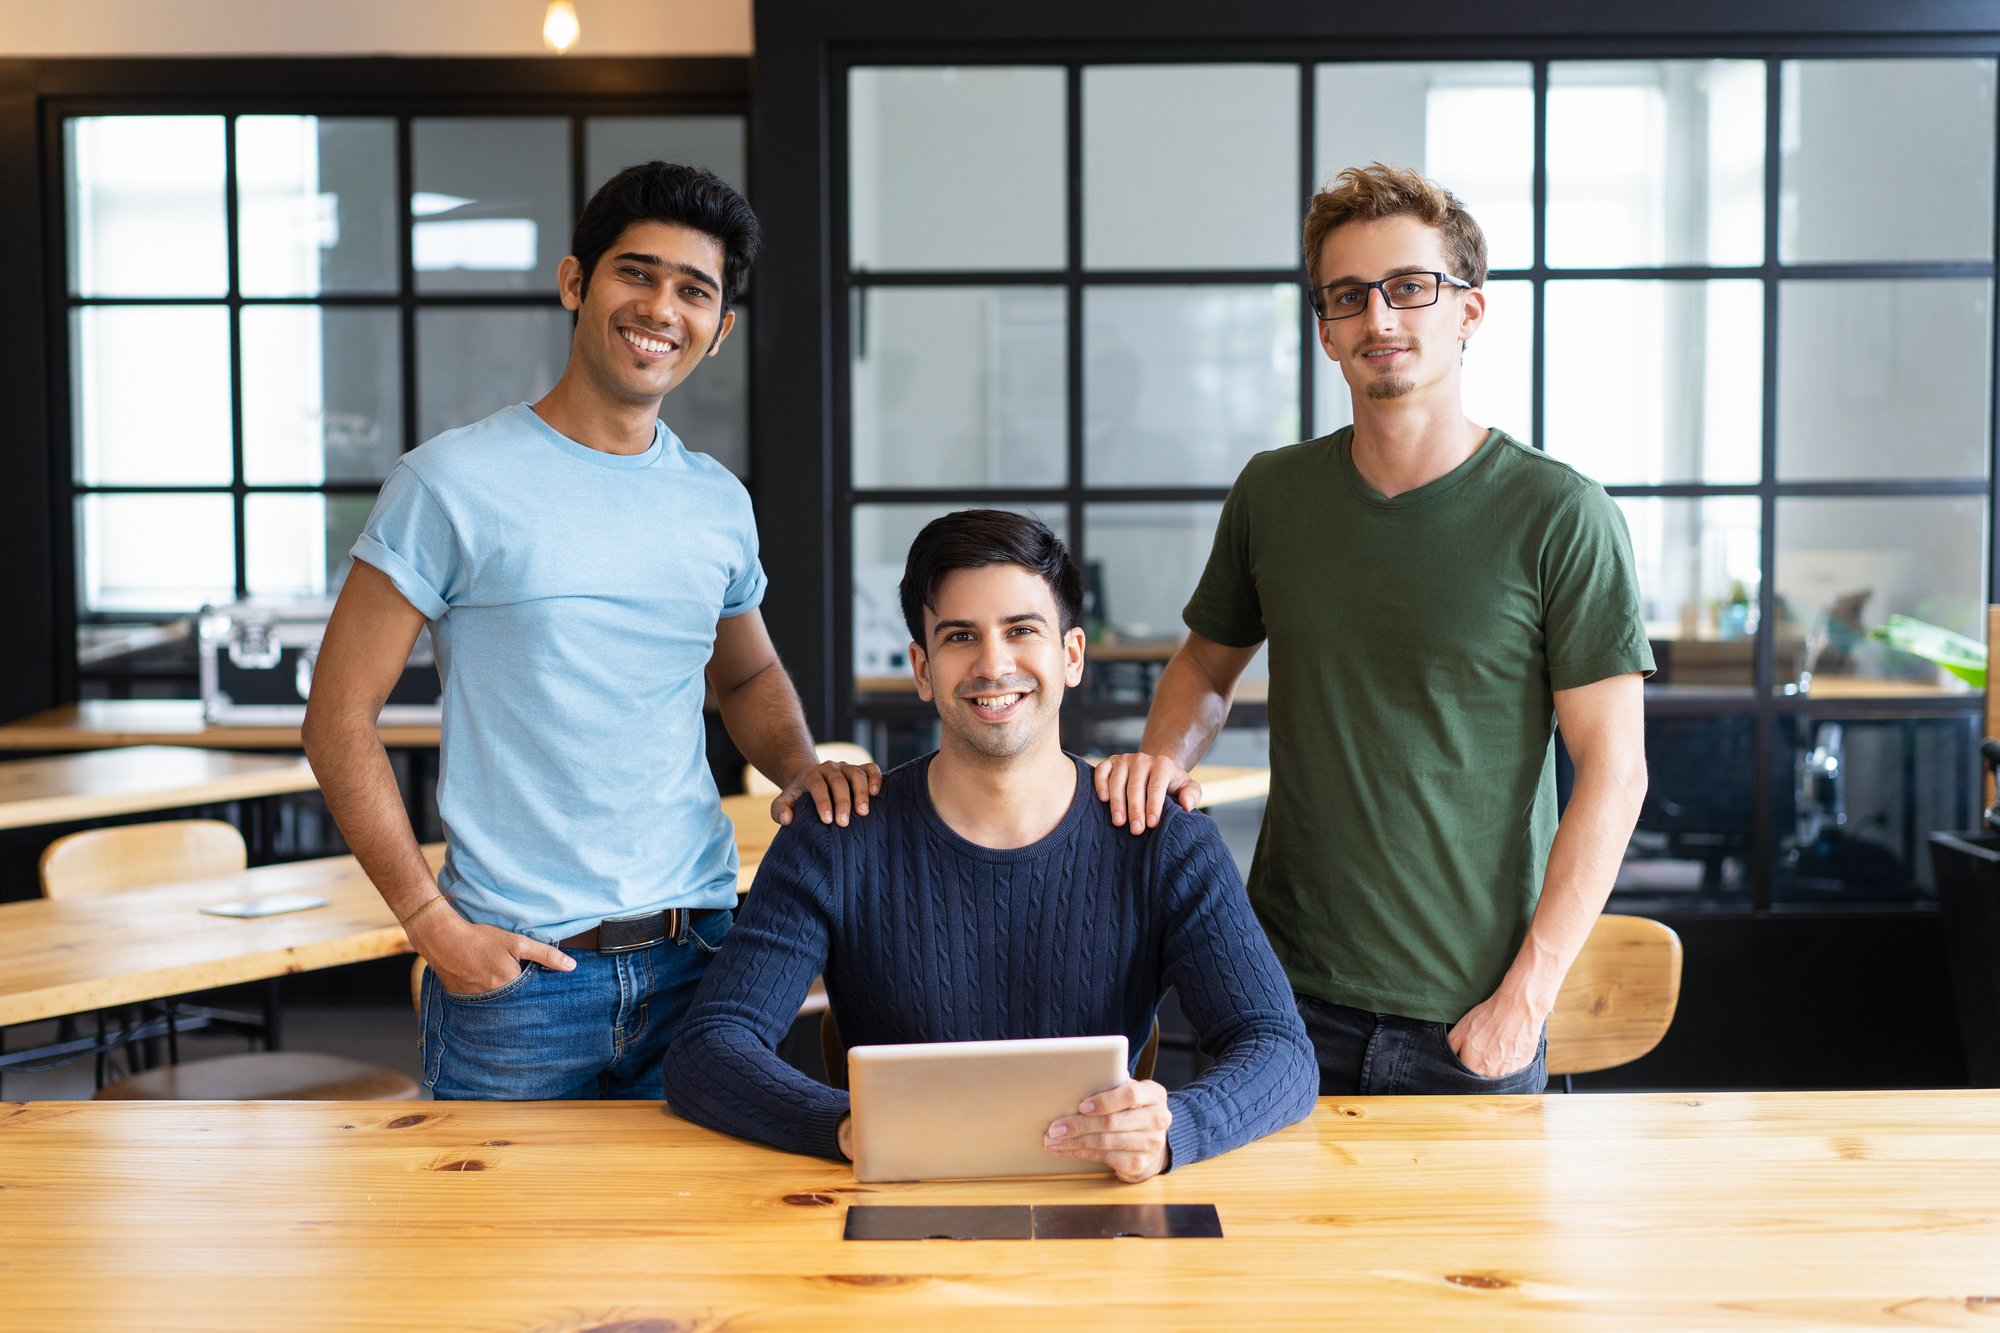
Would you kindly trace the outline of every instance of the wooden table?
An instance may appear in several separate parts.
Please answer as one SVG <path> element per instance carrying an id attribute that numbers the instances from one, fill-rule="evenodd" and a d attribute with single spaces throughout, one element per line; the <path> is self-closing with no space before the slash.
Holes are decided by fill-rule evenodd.
<path id="1" fill-rule="evenodd" d="M 37 759 L 0 761 L 0 829 L 36 826 L 318 790 L 310 765 L 301 759 L 224 753 L 179 747 L 146 746 Z"/>
<path id="2" fill-rule="evenodd" d="M 1401 1330 L 1995 1328 L 2000 1284 L 2000 1095 L 1989 1091 L 1323 1100 L 1313 1118 L 1256 1145 L 1136 1187 L 1093 1178 L 858 1187 L 846 1166 L 766 1150 L 683 1124 L 654 1103 L 447 1104 L 0 1103 L 0 1287 L 12 1326 L 42 1329 L 838 1329 L 1376 1328 Z M 847 1204 L 1213 1203 L 1222 1240 L 844 1242 L 840 1236 Z"/>
<path id="3" fill-rule="evenodd" d="M 0 1027 L 408 952 L 403 932 L 352 856 L 340 856 L 257 868 L 238 874 L 132 891 L 108 897 L 0 903 Z M 296 891 L 329 899 L 327 907 L 255 919 L 233 919 L 202 914 L 203 905 Z M 443 844 L 430 844 L 424 850 L 433 867 L 442 863 Z"/>
<path id="4" fill-rule="evenodd" d="M 0 726 L 0 750 L 88 750 L 163 743 L 201 748 L 300 750 L 301 744 L 299 726 L 217 726 L 204 720 L 201 700 L 94 700 L 50 709 Z M 385 745 L 392 748 L 435 748 L 439 742 L 438 725 L 391 725 L 378 728 Z"/>

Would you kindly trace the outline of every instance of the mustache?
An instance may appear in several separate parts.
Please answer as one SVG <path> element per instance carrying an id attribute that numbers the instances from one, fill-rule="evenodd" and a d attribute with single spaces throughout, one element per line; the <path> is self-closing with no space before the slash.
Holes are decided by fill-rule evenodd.
<path id="1" fill-rule="evenodd" d="M 1371 340 L 1360 345 L 1355 350 L 1355 355 L 1364 355 L 1374 350 L 1396 348 L 1417 351 L 1421 348 L 1421 341 L 1413 336 L 1401 341 L 1379 340 Z"/>
<path id="2" fill-rule="evenodd" d="M 954 693 L 954 697 L 964 699 L 982 695 L 1008 693 L 1024 693 L 1032 691 L 1033 682 L 1025 679 L 1003 679 L 995 680 L 970 681 L 962 684 Z"/>

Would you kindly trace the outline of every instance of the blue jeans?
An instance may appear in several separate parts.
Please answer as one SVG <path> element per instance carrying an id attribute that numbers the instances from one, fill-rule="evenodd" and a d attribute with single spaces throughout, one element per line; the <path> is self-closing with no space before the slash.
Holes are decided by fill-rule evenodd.
<path id="1" fill-rule="evenodd" d="M 434 970 L 425 970 L 420 999 L 420 1049 L 424 1082 L 437 1098 L 450 1100 L 661 1099 L 662 1059 L 701 977 L 733 921 L 728 909 L 697 915 L 679 939 L 626 953 L 574 952 L 576 970 L 562 974 L 528 961 L 517 978 L 496 990 L 464 997 L 444 991 Z"/>
<path id="2" fill-rule="evenodd" d="M 1473 1072 L 1459 1060 L 1446 1039 L 1452 1025 L 1361 1010 L 1295 994 L 1296 1003 L 1320 1067 L 1320 1096 L 1397 1094 L 1539 1094 L 1547 1088 L 1545 1030 L 1534 1059 L 1526 1068 L 1492 1079 Z"/>

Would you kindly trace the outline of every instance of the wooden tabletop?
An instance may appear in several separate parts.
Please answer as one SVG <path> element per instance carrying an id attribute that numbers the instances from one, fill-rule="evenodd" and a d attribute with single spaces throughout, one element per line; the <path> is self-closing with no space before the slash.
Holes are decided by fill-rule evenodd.
<path id="1" fill-rule="evenodd" d="M 1401 1330 L 1994 1328 L 2000 1277 L 2000 1093 L 1976 1091 L 1322 1100 L 1311 1120 L 1237 1152 L 1134 1187 L 1099 1178 L 858 1186 L 846 1166 L 755 1147 L 684 1124 L 653 1103 L 80 1103 L 0 1104 L 1 1290 L 19 1328 L 228 1330 L 285 1328 L 962 1330 L 1372 1328 Z M 1218 1210 L 1222 1239 L 858 1242 L 840 1240 L 847 1205 L 1208 1202 Z"/>
<path id="2" fill-rule="evenodd" d="M 89 820 L 116 815 L 231 801 L 318 789 L 313 773 L 304 759 L 226 753 L 181 747 L 143 746 L 38 759 L 0 761 L 0 829 Z"/>
<path id="3" fill-rule="evenodd" d="M 351 855 L 256 868 L 239 874 L 96 897 L 0 903 L 0 1027 L 408 952 L 403 931 Z M 328 906 L 262 918 L 240 919 L 204 915 L 201 906 L 285 893 L 301 893 L 329 899 Z M 424 848 L 434 868 L 443 862 L 443 843 Z"/>
<path id="4" fill-rule="evenodd" d="M 265 749 L 300 750 L 301 744 L 299 726 L 219 726 L 205 721 L 201 700 L 140 700 L 94 700 L 53 708 L 0 726 L 0 750 L 89 750 L 162 743 L 203 748 L 258 750 Z M 388 725 L 377 728 L 386 746 L 394 748 L 437 747 L 440 727 L 434 725 Z"/>

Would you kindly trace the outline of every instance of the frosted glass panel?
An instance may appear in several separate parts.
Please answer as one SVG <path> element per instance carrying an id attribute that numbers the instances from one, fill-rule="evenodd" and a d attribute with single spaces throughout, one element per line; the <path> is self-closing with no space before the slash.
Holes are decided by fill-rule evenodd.
<path id="1" fill-rule="evenodd" d="M 1989 59 L 1787 61 L 1782 67 L 1780 258 L 1787 263 L 1862 261 L 1982 260 L 1992 258 L 1995 136 L 1995 63 Z"/>
<path id="2" fill-rule="evenodd" d="M 66 122 L 70 290 L 84 297 L 222 296 L 228 293 L 224 120 L 218 116 L 77 117 Z"/>
<path id="3" fill-rule="evenodd" d="M 1644 617 L 1658 667 L 1647 688 L 1676 694 L 1750 690 L 1753 681 L 1757 602 L 1760 585 L 1760 508 L 1755 497 L 1663 498 L 1618 497 L 1631 536 Z"/>
<path id="4" fill-rule="evenodd" d="M 1325 64 L 1315 69 L 1315 183 L 1324 186 L 1340 169 L 1378 162 L 1417 169 L 1454 192 L 1479 225 L 1487 240 L 1490 268 L 1527 268 L 1532 262 L 1533 92 L 1531 66 L 1525 63 Z"/>
<path id="5" fill-rule="evenodd" d="M 319 598 L 336 595 L 349 565 L 349 553 L 372 509 L 375 497 L 367 496 L 280 493 L 249 495 L 245 502 L 246 578 L 250 595 Z"/>
<path id="6" fill-rule="evenodd" d="M 1201 65 L 1093 67 L 1083 71 L 1083 178 L 1084 264 L 1094 268 L 1290 268 L 1299 266 L 1299 72 L 1290 65 Z"/>
<path id="7" fill-rule="evenodd" d="M 86 612 L 168 613 L 194 611 L 204 604 L 231 601 L 234 596 L 234 522 L 231 498 L 225 494 L 181 494 L 177 495 L 86 495 L 77 500 L 79 601 Z"/>
<path id="8" fill-rule="evenodd" d="M 940 288 L 875 288 L 856 293 L 852 334 L 853 477 L 858 486 L 1047 486 L 1063 484 L 1066 474 L 1066 300 L 1060 287 Z"/>
<path id="9" fill-rule="evenodd" d="M 537 400 L 556 384 L 567 362 L 572 328 L 569 312 L 555 306 L 549 309 L 423 309 L 417 314 L 418 443 L 449 429 L 473 423 L 511 404 Z"/>
<path id="10" fill-rule="evenodd" d="M 1061 268 L 1065 262 L 1065 73 L 1055 68 L 946 68 L 854 69 L 849 80 L 849 250 L 851 267 L 864 270 Z"/>
<path id="11" fill-rule="evenodd" d="M 705 168 L 747 195 L 747 171 L 745 167 L 745 120 L 738 116 L 668 116 L 664 117 L 593 117 L 586 122 L 586 193 L 592 193 L 620 169 L 650 161 L 661 160 Z"/>
<path id="12" fill-rule="evenodd" d="M 1790 281 L 1779 288 L 1778 467 L 1781 480 L 1837 480 L 1903 477 L 1985 477 L 1990 453 L 1991 282 L 1987 280 L 1921 279 L 1902 281 Z"/>
<path id="13" fill-rule="evenodd" d="M 249 296 L 311 296 L 323 293 L 394 293 L 398 287 L 395 128 L 393 120 L 247 115 L 238 119 L 236 135 L 239 203 L 239 257 L 242 291 Z"/>
<path id="14" fill-rule="evenodd" d="M 72 310 L 72 391 L 76 480 L 85 485 L 227 485 L 232 479 L 228 310 L 220 306 L 98 307 Z"/>
<path id="15" fill-rule="evenodd" d="M 1298 392 L 1301 288 L 1291 284 L 1250 286 L 1104 287 L 1085 291 L 1084 479 L 1088 485 L 1182 486 L 1230 484 L 1252 454 L 1300 439 Z"/>
<path id="16" fill-rule="evenodd" d="M 1551 266 L 1608 267 L 1668 264 L 1755 265 L 1763 258 L 1766 79 L 1761 61 L 1696 61 L 1552 62 L 1548 112 L 1549 201 L 1547 247 Z"/>
<path id="17" fill-rule="evenodd" d="M 1102 504 L 1086 507 L 1086 582 L 1093 592 L 1091 612 L 1097 695 L 1125 697 L 1136 687 L 1141 701 L 1149 698 L 1158 671 L 1187 633 L 1180 615 L 1210 555 L 1221 510 L 1220 503 Z M 1246 671 L 1240 697 L 1256 697 L 1268 675 L 1266 652 L 1261 648 Z M 1130 678 L 1143 675 L 1143 688 Z"/>
<path id="18" fill-rule="evenodd" d="M 315 484 L 327 481 L 376 481 L 384 477 L 402 451 L 402 391 L 400 317 L 395 309 L 300 306 L 248 306 L 242 311 L 244 468 L 250 484 Z"/>
<path id="19" fill-rule="evenodd" d="M 1761 456 L 1762 286 L 1755 280 L 1704 281 L 1551 281 L 1547 288 L 1547 357 L 1546 447 L 1550 453 L 1604 484 L 1741 483 L 1758 480 Z"/>
<path id="20" fill-rule="evenodd" d="M 412 121 L 412 253 L 418 292 L 526 292 L 555 294 L 557 265 L 568 251 L 571 224 L 568 122 L 552 118 L 420 118 Z"/>

